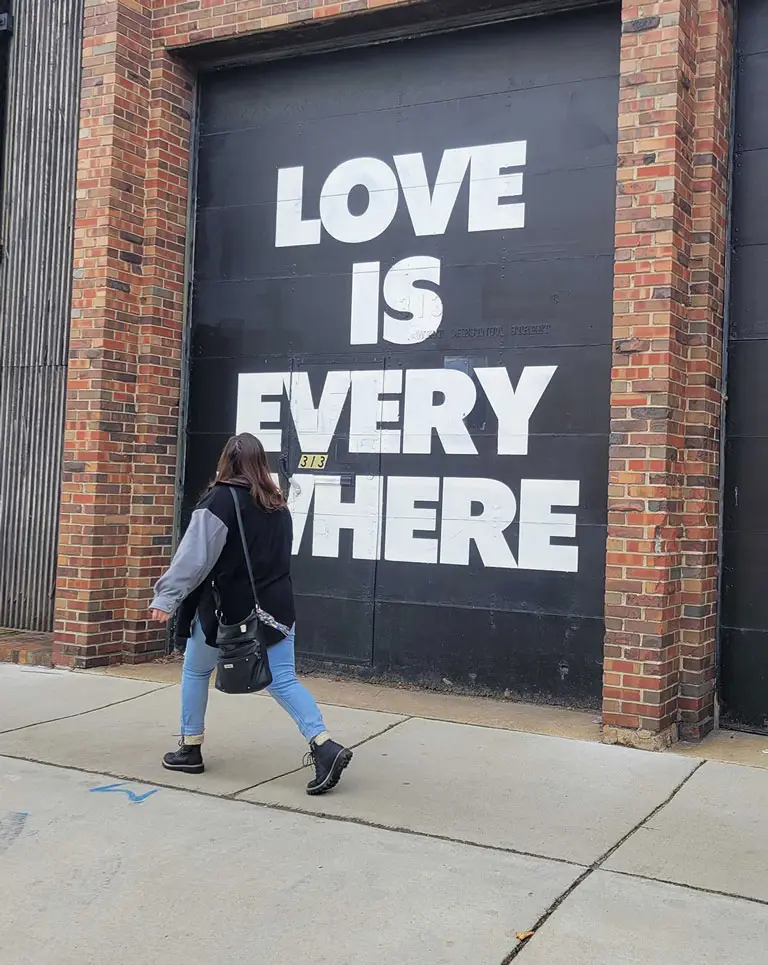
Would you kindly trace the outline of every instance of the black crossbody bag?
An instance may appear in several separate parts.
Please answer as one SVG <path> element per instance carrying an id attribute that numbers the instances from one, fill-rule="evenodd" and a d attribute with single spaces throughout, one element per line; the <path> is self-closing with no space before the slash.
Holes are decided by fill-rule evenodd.
<path id="1" fill-rule="evenodd" d="M 236 624 L 230 625 L 223 622 L 221 611 L 217 609 L 218 622 L 217 643 L 219 650 L 215 683 L 216 689 L 229 694 L 242 694 L 256 692 L 267 688 L 272 682 L 267 646 L 262 635 L 262 625 L 266 623 L 286 635 L 291 631 L 260 608 L 246 539 L 239 498 L 234 488 L 229 487 L 234 502 L 241 542 L 253 595 L 254 607 L 248 617 Z"/>

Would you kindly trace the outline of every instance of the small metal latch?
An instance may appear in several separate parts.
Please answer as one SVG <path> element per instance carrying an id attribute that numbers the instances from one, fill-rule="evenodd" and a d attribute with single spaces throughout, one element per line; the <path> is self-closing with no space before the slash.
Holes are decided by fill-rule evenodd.
<path id="1" fill-rule="evenodd" d="M 354 473 L 341 473 L 340 476 L 340 485 L 343 486 L 350 487 L 354 485 Z"/>

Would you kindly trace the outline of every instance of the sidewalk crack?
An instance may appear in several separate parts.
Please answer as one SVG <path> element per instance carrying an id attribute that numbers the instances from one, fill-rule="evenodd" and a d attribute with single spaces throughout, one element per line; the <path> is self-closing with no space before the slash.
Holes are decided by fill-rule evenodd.
<path id="1" fill-rule="evenodd" d="M 239 800 L 239 796 L 257 788 L 281 779 L 304 770 L 304 764 L 277 775 L 273 776 L 223 796 L 228 799 Z M 356 749 L 377 738 L 380 737 L 407 722 L 414 719 L 412 716 L 407 716 L 388 725 L 380 731 L 370 735 L 356 743 L 350 745 L 351 749 Z"/>
<path id="2" fill-rule="evenodd" d="M 759 905 L 768 908 L 768 899 L 764 899 L 746 895 L 736 892 L 730 892 L 682 882 L 664 878 L 653 877 L 640 873 L 609 869 L 606 873 L 638 880 L 664 884 L 679 888 L 704 894 L 744 901 Z"/>
<path id="3" fill-rule="evenodd" d="M 703 759 L 678 783 L 662 802 L 655 807 L 644 817 L 639 821 L 612 846 L 594 862 L 567 888 L 555 900 L 532 927 L 530 937 L 523 940 L 503 959 L 500 965 L 510 965 L 522 952 L 529 943 L 533 941 L 539 931 L 565 901 L 586 880 L 603 866 L 607 860 L 639 830 L 662 810 L 669 805 L 681 790 L 691 779 L 707 762 Z"/>
<path id="4" fill-rule="evenodd" d="M 72 714 L 65 715 L 60 717 L 33 722 L 4 730 L 0 730 L 0 737 L 24 730 L 49 724 L 82 717 L 98 711 L 106 709 L 136 700 L 161 691 L 177 685 L 175 683 L 162 686 L 157 686 L 150 690 L 125 698 Z"/>
<path id="5" fill-rule="evenodd" d="M 577 861 L 521 850 L 406 828 L 383 824 L 356 817 L 336 815 L 285 805 L 253 801 L 191 787 L 185 787 L 153 779 L 146 779 L 105 769 L 95 770 L 77 765 L 56 763 L 27 756 L 0 751 L 0 760 L 13 760 L 103 778 L 127 781 L 149 787 L 156 787 L 215 800 L 226 801 L 248 807 L 291 814 L 318 820 L 343 823 L 385 832 L 450 843 L 486 851 L 530 858 L 577 868 L 585 867 Z M 371 735 L 355 747 L 367 742 L 381 735 Z"/>

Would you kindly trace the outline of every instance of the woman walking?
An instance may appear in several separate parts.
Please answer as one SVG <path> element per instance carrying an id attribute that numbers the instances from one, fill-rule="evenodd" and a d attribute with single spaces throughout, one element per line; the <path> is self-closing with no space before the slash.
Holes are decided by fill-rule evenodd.
<path id="1" fill-rule="evenodd" d="M 165 755 L 162 762 L 164 768 L 195 774 L 203 773 L 202 745 L 210 676 L 215 668 L 219 652 L 216 642 L 219 624 L 217 609 L 226 624 L 238 624 L 253 611 L 254 599 L 231 491 L 239 498 L 247 545 L 260 607 L 280 624 L 291 628 L 288 636 L 265 624 L 260 632 L 266 642 L 273 681 L 267 690 L 290 715 L 309 744 L 309 757 L 316 774 L 307 787 L 308 794 L 323 794 L 336 786 L 352 757 L 352 751 L 331 740 L 314 697 L 296 678 L 294 654 L 295 612 L 290 568 L 292 545 L 292 521 L 282 493 L 272 479 L 264 447 L 254 435 L 242 433 L 229 439 L 220 456 L 215 479 L 198 505 L 168 570 L 157 583 L 151 607 L 153 619 L 164 623 L 179 609 L 178 636 L 188 637 L 183 666 L 181 690 L 181 739 L 178 750 Z"/>

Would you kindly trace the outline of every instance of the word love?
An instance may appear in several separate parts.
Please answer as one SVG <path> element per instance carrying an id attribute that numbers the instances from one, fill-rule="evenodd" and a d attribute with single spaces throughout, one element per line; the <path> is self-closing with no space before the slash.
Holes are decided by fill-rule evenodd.
<path id="1" fill-rule="evenodd" d="M 474 379 L 460 369 L 439 369 L 328 371 L 319 401 L 316 406 L 307 372 L 245 373 L 239 375 L 237 432 L 248 431 L 258 436 L 268 452 L 283 452 L 282 404 L 286 394 L 301 451 L 327 454 L 349 398 L 349 424 L 348 443 L 350 453 L 431 453 L 435 433 L 446 454 L 477 455 L 477 449 L 464 421 L 478 401 Z M 477 367 L 473 371 L 498 420 L 497 451 L 499 455 L 527 455 L 530 419 L 556 371 L 558 366 L 525 366 L 515 387 L 505 367 Z"/>
<path id="2" fill-rule="evenodd" d="M 578 572 L 578 545 L 552 542 L 576 537 L 576 515 L 553 509 L 579 505 L 579 482 L 575 480 L 521 479 L 519 504 L 512 490 L 501 481 L 484 478 L 446 477 L 356 476 L 353 500 L 342 499 L 342 477 L 316 474 L 297 474 L 292 477 L 289 502 L 294 522 L 293 553 L 298 555 L 309 515 L 313 507 L 312 557 L 339 558 L 342 531 L 351 533 L 352 555 L 354 559 L 414 563 L 470 566 L 472 545 L 486 567 L 561 572 Z M 518 519 L 517 559 L 504 532 Z"/>
<path id="3" fill-rule="evenodd" d="M 510 199 L 520 196 L 523 190 L 523 174 L 512 170 L 526 164 L 526 140 L 477 146 L 445 149 L 433 184 L 429 183 L 423 156 L 419 153 L 395 155 L 392 159 L 394 168 L 380 158 L 360 157 L 345 161 L 332 170 L 325 180 L 318 200 L 319 218 L 304 218 L 304 166 L 278 168 L 275 238 L 275 247 L 295 247 L 321 244 L 322 228 L 335 240 L 348 244 L 366 243 L 382 235 L 395 219 L 402 193 L 416 237 L 437 236 L 445 233 L 462 185 L 469 170 L 468 218 L 467 231 L 477 232 L 520 228 L 524 226 L 525 206 L 522 202 L 510 203 Z M 364 195 L 361 206 L 355 202 Z"/>

